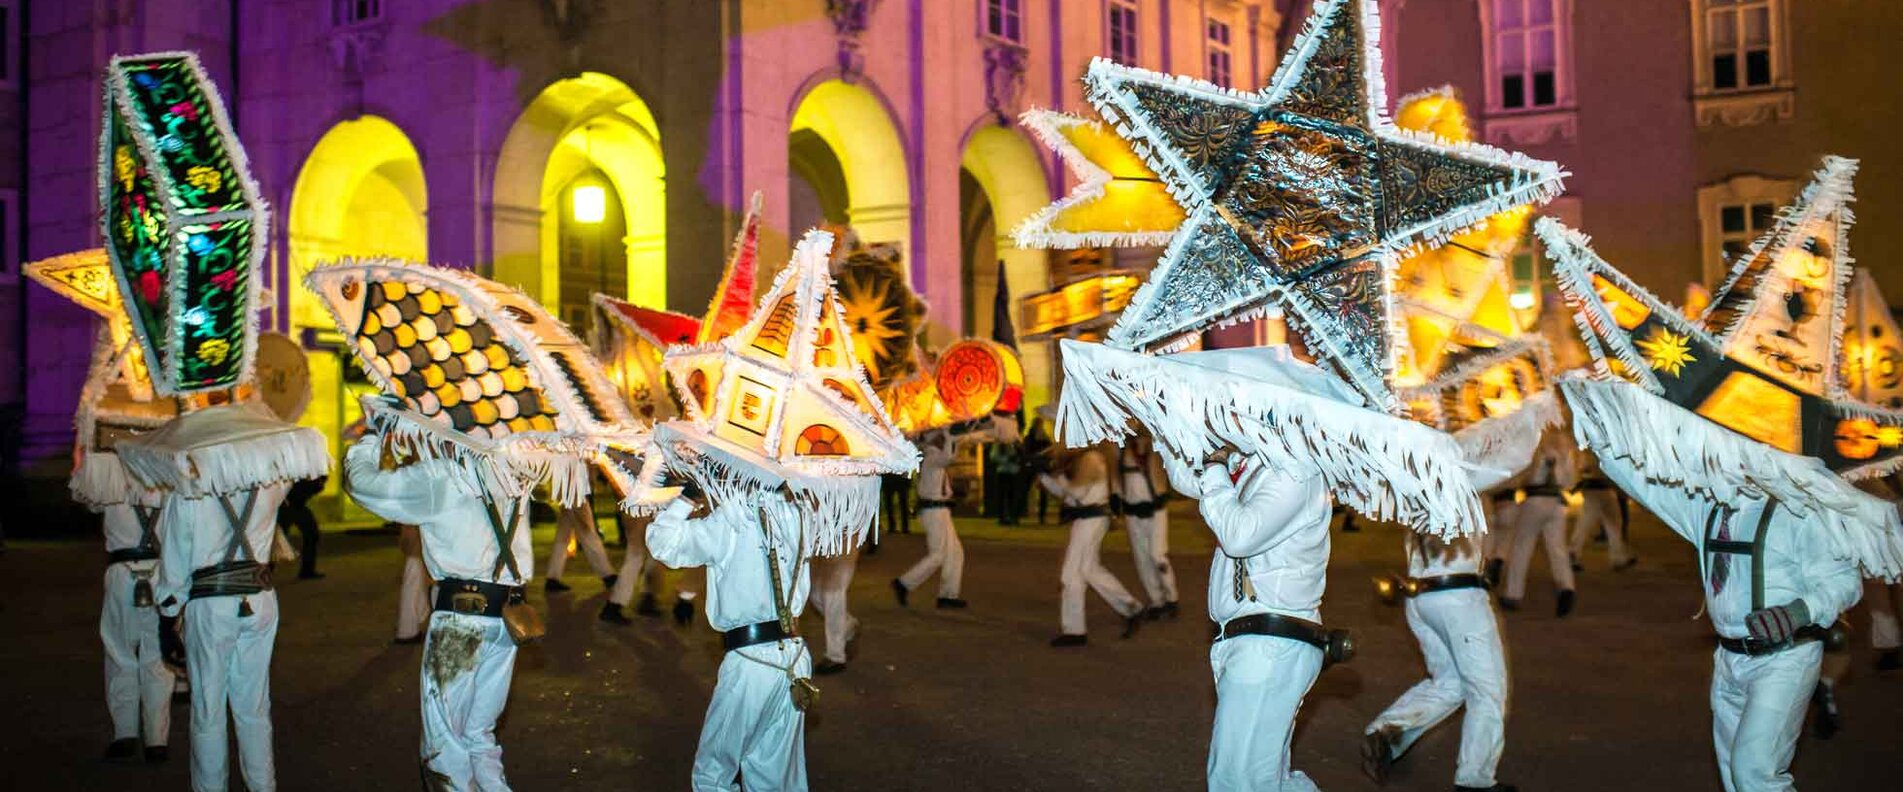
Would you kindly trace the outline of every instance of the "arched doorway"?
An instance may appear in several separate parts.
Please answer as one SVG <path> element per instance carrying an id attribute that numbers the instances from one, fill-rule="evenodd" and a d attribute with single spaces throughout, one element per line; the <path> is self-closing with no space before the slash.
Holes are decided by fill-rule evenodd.
<path id="1" fill-rule="evenodd" d="M 365 116 L 335 124 L 316 144 L 298 172 L 288 216 L 290 332 L 308 348 L 313 399 L 300 422 L 324 433 L 341 454 L 341 430 L 361 416 L 356 394 L 372 390 L 335 335 L 335 324 L 319 300 L 301 287 L 303 277 L 313 266 L 345 256 L 386 256 L 421 261 L 428 261 L 427 188 L 419 154 L 401 129 L 382 117 Z"/>
<path id="2" fill-rule="evenodd" d="M 998 292 L 998 263 L 1002 260 L 1012 302 L 1011 315 L 1017 317 L 1016 303 L 1024 296 L 1051 287 L 1047 251 L 1017 248 L 1009 233 L 1022 221 L 1051 201 L 1045 170 L 1035 148 L 1014 128 L 987 123 L 972 132 L 961 155 L 960 192 L 960 230 L 966 330 L 973 335 L 991 337 L 993 330 L 994 305 Z M 1032 408 L 1048 400 L 1054 377 L 1052 346 L 1038 341 L 1019 344 L 1025 370 L 1027 401 Z"/>
<path id="3" fill-rule="evenodd" d="M 789 131 L 790 233 L 796 239 L 818 219 L 851 226 L 865 243 L 896 242 L 906 252 L 908 264 L 916 272 L 916 263 L 910 261 L 910 191 L 906 154 L 896 127 L 879 96 L 864 85 L 829 80 L 812 87 L 794 109 Z"/>
<path id="4" fill-rule="evenodd" d="M 498 157 L 494 194 L 493 278 L 522 289 L 578 329 L 586 328 L 590 294 L 599 290 L 650 307 L 665 308 L 667 294 L 665 169 L 657 123 L 645 102 L 623 82 L 605 74 L 589 72 L 551 84 L 534 99 L 511 128 Z"/>

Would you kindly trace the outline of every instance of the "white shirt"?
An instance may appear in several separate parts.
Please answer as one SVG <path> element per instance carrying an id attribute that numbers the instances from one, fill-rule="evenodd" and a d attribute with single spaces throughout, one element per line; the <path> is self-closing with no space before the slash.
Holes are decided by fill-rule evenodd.
<path id="1" fill-rule="evenodd" d="M 144 528 L 136 507 L 130 503 L 121 502 L 107 506 L 99 510 L 102 515 L 105 547 L 108 552 L 139 548 L 144 542 Z M 160 525 L 154 524 L 151 545 L 154 550 L 158 549 Z M 154 506 L 149 508 L 156 512 L 154 516 L 155 523 L 163 518 L 163 514 Z"/>
<path id="2" fill-rule="evenodd" d="M 920 443 L 918 447 L 923 454 L 916 481 L 918 497 L 925 500 L 947 501 L 953 499 L 948 470 L 954 459 L 949 440 L 932 438 Z"/>
<path id="3" fill-rule="evenodd" d="M 505 522 L 512 507 L 518 513 L 510 550 L 516 565 L 512 572 L 505 564 L 498 576 L 495 569 L 500 554 L 486 501 L 462 469 L 450 460 L 426 460 L 388 471 L 380 469 L 381 437 L 369 433 L 346 450 L 344 489 L 357 503 L 383 519 L 418 526 L 423 545 L 423 559 L 432 579 L 454 578 L 522 585 L 532 579 L 533 563 L 527 495 L 512 504 L 505 501 L 494 505 Z"/>
<path id="4" fill-rule="evenodd" d="M 1706 594 L 1707 611 L 1716 630 L 1722 637 L 1738 639 L 1749 636 L 1744 620 L 1752 610 L 1752 564 L 1749 556 L 1706 553 L 1707 520 L 1720 506 L 1704 495 L 1692 495 L 1680 487 L 1650 481 L 1626 460 L 1602 456 L 1599 465 L 1607 476 L 1661 519 L 1664 523 L 1699 550 L 1701 583 Z M 1763 606 L 1780 606 L 1802 598 L 1815 625 L 1829 625 L 1861 597 L 1861 577 L 1852 561 L 1832 557 L 1819 527 L 1794 515 L 1787 506 L 1779 506 L 1765 530 Z M 1721 519 L 1732 541 L 1753 542 L 1768 500 L 1760 497 L 1725 505 L 1730 507 Z M 1712 564 L 1729 563 L 1729 574 L 1722 590 L 1713 592 Z"/>
<path id="5" fill-rule="evenodd" d="M 1046 489 L 1060 498 L 1067 507 L 1104 506 L 1109 501 L 1109 490 L 1107 480 L 1101 480 L 1088 485 L 1073 485 L 1067 475 L 1041 474 L 1038 480 Z"/>
<path id="6" fill-rule="evenodd" d="M 260 563 L 269 563 L 271 546 L 276 534 L 276 510 L 290 489 L 290 483 L 277 483 L 221 497 L 187 498 L 174 494 L 167 494 L 160 520 L 160 540 L 164 549 L 155 586 L 155 595 L 165 616 L 179 614 L 189 597 L 193 572 L 231 560 L 249 559 Z M 227 557 L 233 546 L 234 532 L 221 500 L 237 514 L 243 515 L 246 502 L 254 492 L 255 499 L 244 526 L 238 554 Z"/>
<path id="7" fill-rule="evenodd" d="M 1230 466 L 1209 465 L 1198 478 L 1199 510 L 1221 546 L 1213 557 L 1207 603 L 1211 619 L 1220 624 L 1241 616 L 1270 612 L 1318 622 L 1330 549 L 1330 500 L 1323 480 L 1315 474 L 1297 478 L 1284 471 L 1269 470 L 1249 457 L 1232 456 Z M 1239 570 L 1249 583 L 1241 597 L 1236 596 Z"/>
<path id="8" fill-rule="evenodd" d="M 648 527 L 646 537 L 653 558 L 671 568 L 707 567 L 706 613 L 711 626 L 723 632 L 753 624 L 778 620 L 772 585 L 774 577 L 767 564 L 769 542 L 778 561 L 780 586 L 792 617 L 801 615 L 809 593 L 810 571 L 802 556 L 800 513 L 778 493 L 765 492 L 749 500 L 725 500 L 704 518 L 689 518 L 694 506 L 684 498 L 677 498 L 664 509 Z M 771 529 L 762 529 L 762 512 Z"/>
<path id="9" fill-rule="evenodd" d="M 1141 504 L 1154 502 L 1157 498 L 1158 493 L 1150 462 L 1154 459 L 1154 453 L 1140 456 L 1126 447 L 1119 455 L 1119 464 L 1122 487 L 1122 498 L 1126 503 Z"/>

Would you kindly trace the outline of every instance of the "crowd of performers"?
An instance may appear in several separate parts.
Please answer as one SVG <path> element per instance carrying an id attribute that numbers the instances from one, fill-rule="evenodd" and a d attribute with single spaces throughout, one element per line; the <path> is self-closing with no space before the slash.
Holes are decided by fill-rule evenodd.
<path id="1" fill-rule="evenodd" d="M 1615 569 L 1630 566 L 1621 490 L 1695 547 L 1714 641 L 1711 701 L 1717 765 L 1727 790 L 1791 789 L 1788 766 L 1837 624 L 1871 580 L 1903 576 L 1903 534 L 1892 499 L 1852 486 L 1891 474 L 1903 459 L 1903 415 L 1851 398 L 1838 373 L 1854 161 L 1832 157 L 1697 318 L 1659 301 L 1592 252 L 1587 238 L 1548 219 L 1537 226 L 1591 359 L 1579 371 L 1553 377 L 1541 347 L 1481 345 L 1429 366 L 1438 352 L 1403 331 L 1418 317 L 1394 292 L 1403 261 L 1561 192 L 1559 166 L 1388 121 L 1373 0 L 1320 0 L 1269 87 L 1248 94 L 1099 61 L 1084 79 L 1104 123 L 1047 113 L 1024 118 L 1080 174 L 1078 190 L 1018 229 L 1022 246 L 1165 245 L 1162 260 L 1101 343 L 1063 340 L 1054 450 L 1030 471 L 1069 522 L 1055 647 L 1086 645 L 1086 588 L 1123 616 L 1122 636 L 1181 609 L 1167 544 L 1167 494 L 1191 500 L 1216 541 L 1206 598 L 1217 705 L 1206 767 L 1210 790 L 1312 790 L 1289 760 L 1298 709 L 1322 669 L 1353 658 L 1353 637 L 1320 621 L 1335 509 L 1403 526 L 1406 573 L 1384 581 L 1418 640 L 1428 676 L 1366 726 L 1363 761 L 1378 781 L 1424 732 L 1464 707 L 1455 789 L 1498 790 L 1509 682 L 1495 603 L 1518 607 L 1536 548 L 1550 561 L 1561 618 L 1576 605 L 1572 565 L 1586 538 L 1606 533 Z M 405 589 L 397 638 L 421 641 L 422 773 L 427 789 L 507 790 L 497 733 L 519 648 L 545 632 L 527 593 L 537 569 L 528 531 L 531 499 L 546 496 L 559 514 L 543 590 L 559 594 L 570 536 L 611 591 L 603 620 L 656 612 L 659 568 L 699 570 L 674 603 L 677 619 L 703 613 L 725 648 L 693 763 L 693 789 L 804 790 L 804 722 L 821 697 L 813 675 L 843 671 L 858 625 L 845 604 L 856 561 L 893 480 L 913 479 L 926 554 L 889 585 L 898 603 L 967 608 L 951 466 L 968 440 L 1016 442 L 1016 422 L 993 415 L 972 425 L 897 424 L 872 384 L 834 292 L 832 236 L 813 230 L 756 301 L 750 219 L 707 317 L 645 316 L 655 341 L 610 378 L 601 358 L 528 296 L 463 271 L 378 259 L 332 262 L 306 277 L 379 394 L 363 399 L 363 427 L 341 458 L 343 490 L 361 507 L 404 527 Z M 84 397 L 74 495 L 103 514 L 109 561 L 101 623 L 114 732 L 111 756 L 163 759 L 173 667 L 189 674 L 192 787 L 226 789 L 230 730 L 247 789 L 274 789 L 269 665 L 280 622 L 269 562 L 277 509 L 294 482 L 327 475 L 333 465 L 321 438 L 270 405 L 254 372 L 265 212 L 214 88 L 188 53 L 113 59 L 102 158 L 104 258 L 118 289 Z M 1133 179 L 1156 211 L 1115 213 L 1091 206 L 1114 178 L 1078 146 L 1120 138 L 1151 172 Z M 1241 349 L 1186 350 L 1183 342 L 1243 319 L 1286 328 L 1288 337 Z M 628 554 L 613 567 L 591 509 L 603 483 L 616 497 Z M 1126 589 L 1099 557 L 1113 519 L 1126 529 L 1141 585 Z M 815 661 L 797 622 L 810 601 L 826 620 L 823 656 Z M 628 366 L 645 367 L 658 391 L 645 406 L 628 392 Z M 1876 631 L 1895 666 L 1895 618 L 1884 608 Z M 1564 495 L 1576 487 L 1584 506 L 1569 542 Z"/>

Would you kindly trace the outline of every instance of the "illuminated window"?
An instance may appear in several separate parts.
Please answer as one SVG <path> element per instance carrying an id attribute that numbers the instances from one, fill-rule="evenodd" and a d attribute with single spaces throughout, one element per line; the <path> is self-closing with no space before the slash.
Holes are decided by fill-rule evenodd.
<path id="1" fill-rule="evenodd" d="M 381 0 L 334 0 L 334 24 L 340 26 L 349 25 L 381 19 L 382 4 Z"/>
<path id="2" fill-rule="evenodd" d="M 1207 78 L 1210 82 L 1226 87 L 1232 87 L 1232 73 L 1231 28 L 1229 24 L 1213 19 L 1208 19 L 1206 26 L 1207 52 Z"/>
<path id="3" fill-rule="evenodd" d="M 1109 58 L 1119 63 L 1135 65 L 1139 56 L 1139 20 L 1137 0 L 1107 0 L 1107 48 Z"/>
<path id="4" fill-rule="evenodd" d="M 815 424 L 804 429 L 796 439 L 795 453 L 803 456 L 848 456 L 851 452 L 846 438 L 835 428 L 822 424 Z"/>
<path id="5" fill-rule="evenodd" d="M 1015 44 L 1023 44 L 1021 0 L 986 0 L 984 6 L 985 10 L 984 29 L 986 35 Z"/>
<path id="6" fill-rule="evenodd" d="M 1774 225 L 1777 209 L 1795 196 L 1798 184 L 1791 180 L 1771 179 L 1754 175 L 1743 175 L 1701 188 L 1697 193 L 1704 257 L 1703 282 L 1713 289 L 1723 283 L 1730 265 L 1747 250 L 1754 241 Z"/>
<path id="7" fill-rule="evenodd" d="M 1486 31 L 1486 58 L 1489 74 L 1489 106 L 1494 112 L 1556 107 L 1570 104 L 1570 53 L 1569 26 L 1571 0 L 1482 0 L 1482 24 Z"/>

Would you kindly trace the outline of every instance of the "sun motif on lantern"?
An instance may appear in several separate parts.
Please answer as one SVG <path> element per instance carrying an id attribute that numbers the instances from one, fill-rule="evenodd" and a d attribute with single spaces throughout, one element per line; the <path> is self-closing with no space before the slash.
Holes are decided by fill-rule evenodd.
<path id="1" fill-rule="evenodd" d="M 1675 377 L 1680 376 L 1685 366 L 1697 360 L 1690 352 L 1689 337 L 1659 325 L 1647 338 L 1635 342 L 1636 346 L 1645 357 L 1651 368 Z"/>

